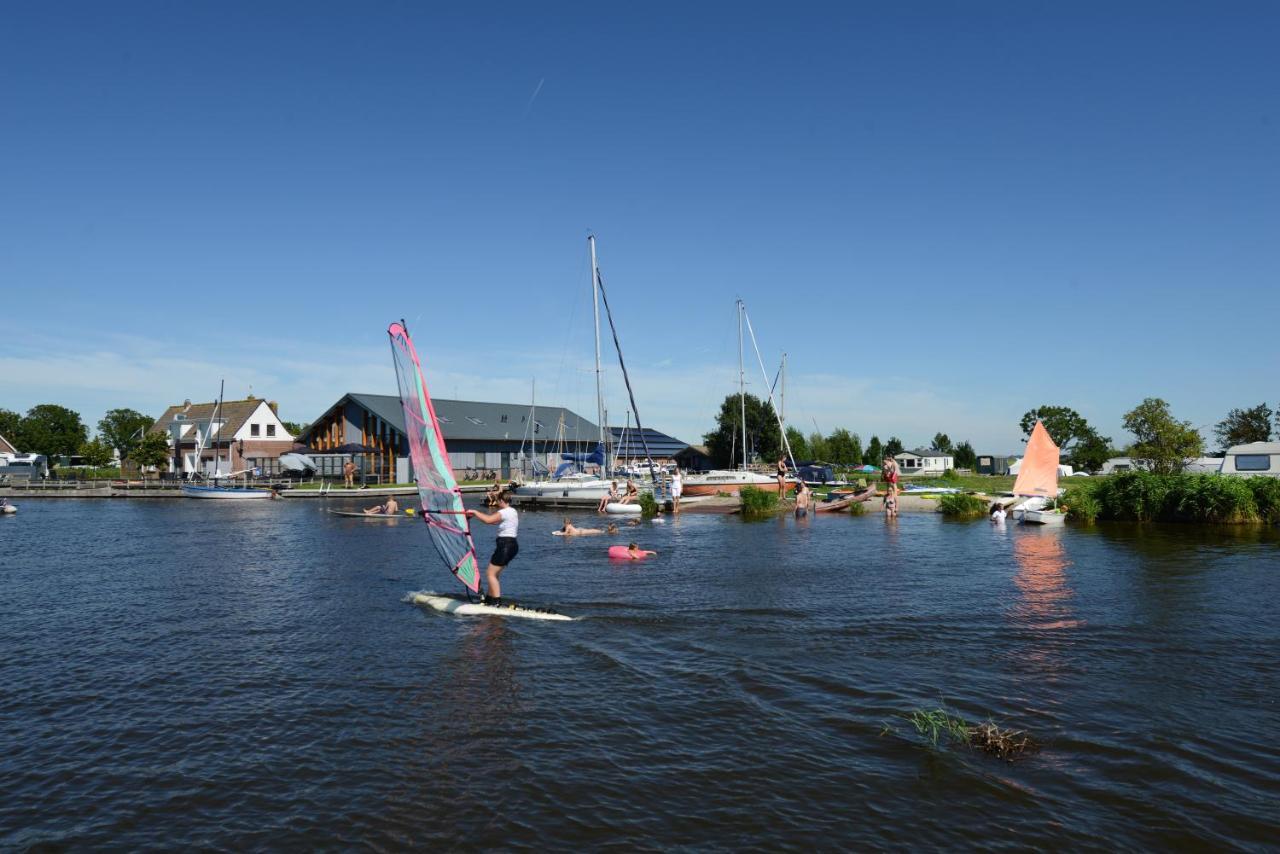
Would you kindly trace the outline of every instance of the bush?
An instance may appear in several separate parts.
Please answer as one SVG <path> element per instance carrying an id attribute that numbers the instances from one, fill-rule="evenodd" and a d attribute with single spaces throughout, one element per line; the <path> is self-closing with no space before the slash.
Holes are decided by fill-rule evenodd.
<path id="1" fill-rule="evenodd" d="M 948 517 L 969 519 L 987 516 L 988 504 L 984 500 L 972 495 L 959 493 L 943 494 L 939 499 L 939 510 Z"/>
<path id="2" fill-rule="evenodd" d="M 640 494 L 638 501 L 642 511 L 642 518 L 651 518 L 657 516 L 659 509 L 656 500 L 652 493 L 646 492 Z"/>
<path id="3" fill-rule="evenodd" d="M 740 492 L 741 510 L 743 517 L 770 515 L 776 511 L 779 503 L 779 495 L 774 492 L 768 492 L 752 486 L 743 486 Z"/>
<path id="4" fill-rule="evenodd" d="M 1280 521 L 1280 482 L 1269 478 L 1242 478 L 1213 474 L 1179 474 L 1165 475 L 1142 471 L 1133 471 L 1111 476 L 1087 485 L 1074 486 L 1066 502 L 1073 510 L 1078 506 L 1084 519 L 1091 509 L 1098 518 L 1112 520 L 1190 522 L 1235 524 L 1262 521 Z"/>
<path id="5" fill-rule="evenodd" d="M 849 505 L 849 510 L 852 515 L 865 515 L 868 511 L 868 502 L 854 502 Z"/>
<path id="6" fill-rule="evenodd" d="M 1270 523 L 1280 523 L 1280 478 L 1256 476 L 1249 478 L 1245 481 L 1252 492 L 1258 517 L 1262 521 Z"/>
<path id="7" fill-rule="evenodd" d="M 940 479 L 951 482 L 958 482 L 962 480 L 961 474 L 956 469 L 946 469 Z"/>
<path id="8" fill-rule="evenodd" d="M 1101 504 L 1095 494 L 1095 488 L 1101 481 L 1074 484 L 1068 488 L 1061 502 L 1067 509 L 1068 518 L 1086 522 L 1093 522 L 1098 516 L 1101 511 Z"/>

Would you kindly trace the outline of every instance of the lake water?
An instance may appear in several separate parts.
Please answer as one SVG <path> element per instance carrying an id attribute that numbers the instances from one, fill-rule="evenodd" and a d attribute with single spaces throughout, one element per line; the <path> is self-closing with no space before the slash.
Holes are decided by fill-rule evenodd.
<path id="1" fill-rule="evenodd" d="M 403 602 L 410 590 L 455 590 L 419 522 L 373 523 L 330 515 L 318 501 L 261 502 L 26 500 L 0 526 L 0 846 L 330 847 L 745 848 L 1016 845 L 1054 848 L 1265 847 L 1277 841 L 1280 698 L 1280 538 L 1274 530 L 1114 526 L 1044 530 L 951 523 L 927 514 L 766 521 L 695 515 L 640 528 L 633 538 L 660 555 L 641 564 L 609 563 L 604 548 L 627 538 L 556 539 L 557 514 L 522 513 L 520 556 L 504 576 L 505 594 L 581 617 L 570 623 L 442 616 Z M 1013 764 L 965 748 L 924 743 L 899 716 L 941 702 L 963 716 L 1027 730 L 1045 747 Z M 487 558 L 495 529 L 478 525 L 478 547 Z"/>

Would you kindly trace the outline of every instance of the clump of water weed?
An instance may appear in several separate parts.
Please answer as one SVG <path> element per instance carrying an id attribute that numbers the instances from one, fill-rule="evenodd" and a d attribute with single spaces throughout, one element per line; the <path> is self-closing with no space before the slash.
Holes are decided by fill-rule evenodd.
<path id="1" fill-rule="evenodd" d="M 957 743 L 979 750 L 1006 761 L 1012 761 L 1039 749 L 1039 745 L 1026 731 L 1000 727 L 991 719 L 976 725 L 968 723 L 964 718 L 941 706 L 933 709 L 919 708 L 901 717 L 915 729 L 916 734 L 926 739 L 935 747 L 941 742 Z M 897 729 L 886 722 L 881 735 L 898 733 Z"/>
<path id="2" fill-rule="evenodd" d="M 967 519 L 983 518 L 988 512 L 987 503 L 976 496 L 962 493 L 942 494 L 939 500 L 939 508 L 941 513 L 952 518 Z"/>
<path id="3" fill-rule="evenodd" d="M 659 510 L 657 502 L 652 493 L 646 492 L 640 494 L 638 501 L 641 511 L 642 518 L 652 518 L 658 515 Z"/>
<path id="4" fill-rule="evenodd" d="M 768 492 L 752 486 L 743 486 L 740 491 L 741 513 L 744 518 L 759 518 L 772 515 L 778 511 L 779 505 L 779 495 L 774 492 Z"/>

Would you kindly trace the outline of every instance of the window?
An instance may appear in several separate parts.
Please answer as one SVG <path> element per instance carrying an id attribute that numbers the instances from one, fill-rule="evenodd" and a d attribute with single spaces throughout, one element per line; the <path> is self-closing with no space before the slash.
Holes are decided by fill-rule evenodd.
<path id="1" fill-rule="evenodd" d="M 466 416 L 466 419 L 474 424 L 481 426 L 484 426 L 485 422 L 478 418 L 471 416 Z"/>
<path id="2" fill-rule="evenodd" d="M 276 425 L 272 424 L 268 424 L 266 430 L 266 435 L 269 437 L 274 437 L 276 434 Z"/>
<path id="3" fill-rule="evenodd" d="M 1270 463 L 1271 459 L 1270 455 L 1262 454 L 1242 454 L 1235 457 L 1235 467 L 1237 471 L 1268 471 L 1271 467 Z"/>
<path id="4" fill-rule="evenodd" d="M 501 424 L 502 423 L 507 423 L 508 421 L 508 415 L 504 414 L 503 413 L 500 417 Z"/>
<path id="5" fill-rule="evenodd" d="M 260 434 L 260 425 L 254 423 L 251 427 L 251 437 L 258 437 Z"/>

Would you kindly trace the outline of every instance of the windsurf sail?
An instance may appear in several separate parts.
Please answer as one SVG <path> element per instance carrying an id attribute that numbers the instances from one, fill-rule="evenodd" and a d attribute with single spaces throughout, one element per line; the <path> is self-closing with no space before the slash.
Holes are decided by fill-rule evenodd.
<path id="1" fill-rule="evenodd" d="M 461 495 L 448 458 L 445 442 L 423 376 L 419 359 L 407 329 L 401 322 L 391 324 L 388 329 L 414 474 L 422 506 L 422 517 L 427 524 L 434 546 L 455 576 L 472 591 L 479 591 L 478 563 Z"/>
<path id="2" fill-rule="evenodd" d="M 1013 490 L 1014 494 L 1020 496 L 1035 496 L 1053 498 L 1057 496 L 1058 484 L 1059 448 L 1054 443 L 1041 422 L 1037 421 L 1030 436 Z"/>

